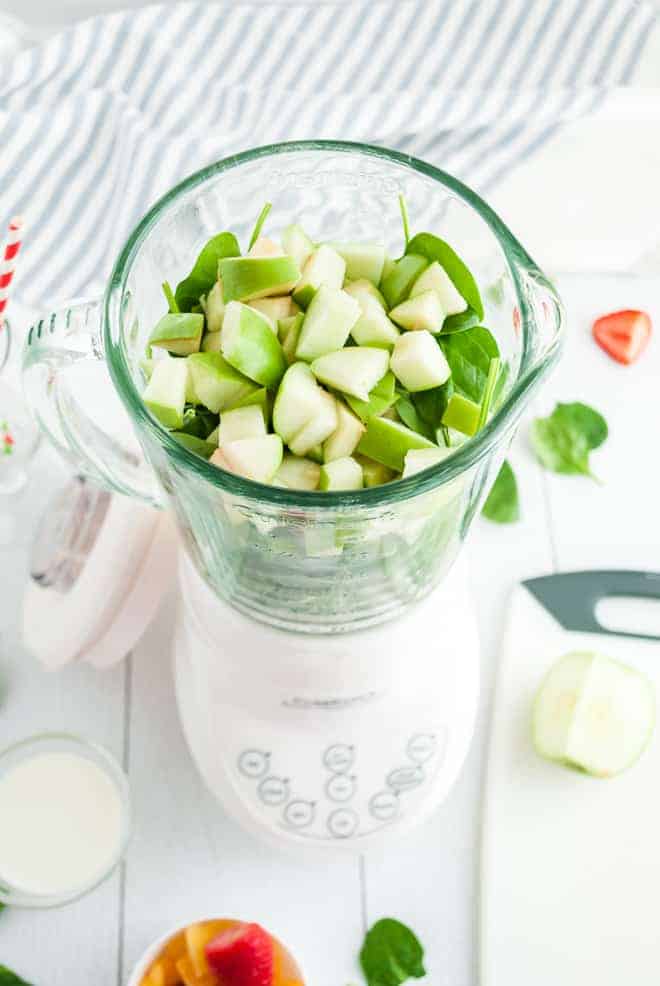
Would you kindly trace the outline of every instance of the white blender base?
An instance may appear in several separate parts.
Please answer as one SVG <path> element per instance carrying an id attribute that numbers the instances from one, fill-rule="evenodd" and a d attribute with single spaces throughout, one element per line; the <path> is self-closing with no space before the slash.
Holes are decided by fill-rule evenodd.
<path id="1" fill-rule="evenodd" d="M 404 833 L 425 820 L 444 800 L 466 759 L 475 726 L 479 686 L 479 644 L 463 559 L 459 559 L 442 585 L 400 619 L 360 633 L 327 636 L 290 634 L 248 619 L 215 597 L 184 557 L 181 566 L 181 601 L 174 641 L 176 691 L 186 739 L 206 784 L 241 825 L 276 845 L 359 852 Z"/>

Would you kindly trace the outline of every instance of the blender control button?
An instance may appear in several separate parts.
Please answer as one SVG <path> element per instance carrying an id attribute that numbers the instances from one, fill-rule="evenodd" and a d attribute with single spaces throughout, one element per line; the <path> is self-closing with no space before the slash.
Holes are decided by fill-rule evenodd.
<path id="1" fill-rule="evenodd" d="M 284 811 L 284 820 L 291 826 L 295 828 L 303 828 L 309 825 L 313 822 L 315 814 L 315 806 L 314 802 L 299 800 L 289 802 Z"/>
<path id="2" fill-rule="evenodd" d="M 344 808 L 336 810 L 329 815 L 327 823 L 330 833 L 336 838 L 349 838 L 356 832 L 359 821 L 357 814 L 351 809 Z"/>
<path id="3" fill-rule="evenodd" d="M 270 754 L 256 749 L 248 749 L 241 753 L 238 759 L 238 769 L 244 776 L 252 779 L 256 779 L 261 777 L 268 771 L 270 759 Z"/>
<path id="4" fill-rule="evenodd" d="M 373 817 L 381 821 L 387 822 L 393 820 L 399 812 L 399 803 L 397 795 L 391 791 L 387 790 L 382 790 L 371 797 L 369 804 L 369 810 Z"/>
<path id="5" fill-rule="evenodd" d="M 327 769 L 334 773 L 343 773 L 350 769 L 354 762 L 355 756 L 354 747 L 346 744 L 335 744 L 327 749 L 323 757 L 323 762 Z"/>
<path id="6" fill-rule="evenodd" d="M 404 766 L 396 769 L 390 772 L 386 779 L 387 785 L 396 793 L 404 792 L 412 789 L 420 785 L 425 780 L 425 775 L 421 767 Z"/>
<path id="7" fill-rule="evenodd" d="M 355 793 L 356 787 L 356 779 L 353 775 L 341 774 L 334 774 L 326 783 L 325 791 L 328 798 L 333 801 L 340 802 L 344 802 L 350 800 Z"/>
<path id="8" fill-rule="evenodd" d="M 289 783 L 287 779 L 283 779 L 276 776 L 268 776 L 261 781 L 257 789 L 260 798 L 266 805 L 273 806 L 279 805 L 288 800 L 289 794 Z"/>
<path id="9" fill-rule="evenodd" d="M 411 737 L 408 742 L 406 749 L 407 754 L 410 759 L 417 764 L 424 764 L 433 756 L 436 750 L 436 738 L 434 734 L 426 733 L 419 733 Z"/>

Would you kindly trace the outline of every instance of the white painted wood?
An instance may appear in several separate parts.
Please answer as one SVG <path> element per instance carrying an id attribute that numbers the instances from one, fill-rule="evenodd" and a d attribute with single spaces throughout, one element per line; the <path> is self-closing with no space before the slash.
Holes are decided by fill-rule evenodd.
<path id="1" fill-rule="evenodd" d="M 514 529 L 477 521 L 470 550 L 471 570 L 483 643 L 483 683 L 479 728 L 467 765 L 452 795 L 436 818 L 402 844 L 363 862 L 308 863 L 273 854 L 239 831 L 204 790 L 186 751 L 176 714 L 167 649 L 168 621 L 159 621 L 135 652 L 130 679 L 130 775 L 135 805 L 135 834 L 128 856 L 123 889 L 117 877 L 80 903 L 57 912 L 34 914 L 14 912 L 0 915 L 0 959 L 40 986 L 82 986 L 123 983 L 131 965 L 150 941 L 171 925 L 210 912 L 234 913 L 263 921 L 300 953 L 311 986 L 340 986 L 362 982 L 355 964 L 364 924 L 388 913 L 409 922 L 425 942 L 432 986 L 473 986 L 476 982 L 479 816 L 483 758 L 495 663 L 507 593 L 515 580 L 552 570 L 555 560 L 564 567 L 610 564 L 658 566 L 656 500 L 651 489 L 637 481 L 631 501 L 631 476 L 654 480 L 640 430 L 658 420 L 657 402 L 644 412 L 641 381 L 658 374 L 658 342 L 635 368 L 620 368 L 597 350 L 589 337 L 590 317 L 612 307 L 642 304 L 654 312 L 660 325 L 660 299 L 651 281 L 566 279 L 561 284 L 570 311 L 568 354 L 538 404 L 545 412 L 557 397 L 588 400 L 606 412 L 613 434 L 593 464 L 607 482 L 602 489 L 585 480 L 542 474 L 529 454 L 524 423 L 511 453 L 521 489 L 523 520 Z M 52 677 L 41 672 L 21 651 L 16 639 L 16 614 L 32 519 L 63 476 L 52 455 L 43 450 L 27 493 L 18 506 L 24 525 L 18 542 L 0 552 L 0 677 L 4 691 L 0 706 L 0 743 L 49 727 L 77 729 L 122 754 L 124 668 L 100 675 L 89 668 L 74 668 Z"/>

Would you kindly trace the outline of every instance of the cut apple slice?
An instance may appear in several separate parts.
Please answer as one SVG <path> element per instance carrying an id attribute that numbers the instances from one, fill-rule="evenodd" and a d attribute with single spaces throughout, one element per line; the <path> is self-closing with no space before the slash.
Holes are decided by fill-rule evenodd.
<path id="1" fill-rule="evenodd" d="M 337 427 L 324 443 L 323 448 L 324 462 L 329 462 L 352 455 L 365 429 L 364 423 L 346 407 L 340 399 L 336 403 L 337 417 Z"/>
<path id="2" fill-rule="evenodd" d="M 161 348 L 180 356 L 188 355 L 199 350 L 204 326 L 204 315 L 197 313 L 168 313 L 160 319 L 154 328 L 149 338 L 149 344 L 153 347 Z"/>
<path id="3" fill-rule="evenodd" d="M 190 355 L 186 361 L 193 383 L 195 391 L 202 403 L 215 414 L 245 398 L 259 389 L 257 385 L 240 373 L 218 352 L 207 352 Z"/>
<path id="4" fill-rule="evenodd" d="M 378 346 L 391 349 L 399 336 L 399 331 L 395 324 L 389 318 L 384 308 L 383 300 L 376 288 L 368 281 L 362 280 L 354 282 L 346 287 L 345 291 L 357 300 L 360 307 L 360 316 L 351 330 L 351 335 L 359 346 Z"/>
<path id="5" fill-rule="evenodd" d="M 404 462 L 404 469 L 402 477 L 405 479 L 422 471 L 438 463 L 451 455 L 454 450 L 447 448 L 435 448 L 431 449 L 413 449 L 407 452 Z"/>
<path id="6" fill-rule="evenodd" d="M 267 387 L 272 387 L 279 383 L 288 365 L 280 343 L 264 315 L 245 305 L 238 302 L 231 302 L 226 306 L 221 337 L 221 346 L 223 357 L 236 369 L 250 379 Z"/>
<path id="7" fill-rule="evenodd" d="M 285 229 L 282 234 L 282 245 L 286 254 L 292 257 L 300 270 L 302 271 L 307 261 L 315 249 L 315 245 L 299 224 L 292 224 Z"/>
<path id="8" fill-rule="evenodd" d="M 363 485 L 362 469 L 359 463 L 351 457 L 338 458 L 321 466 L 319 488 L 323 491 L 346 490 L 357 490 L 362 489 Z"/>
<path id="9" fill-rule="evenodd" d="M 327 439 L 335 430 L 337 426 L 337 402 L 333 396 L 319 388 L 320 397 L 316 412 L 303 428 L 294 435 L 288 443 L 291 451 L 296 455 L 303 456 L 313 452 L 316 447 Z"/>
<path id="10" fill-rule="evenodd" d="M 206 297 L 201 299 L 201 303 L 205 313 L 206 319 L 206 328 L 208 333 L 212 333 L 219 332 L 222 326 L 222 322 L 225 308 L 222 284 L 219 279 L 213 286 Z"/>
<path id="11" fill-rule="evenodd" d="M 221 352 L 221 331 L 215 331 L 213 332 L 207 332 L 203 337 L 201 347 L 202 352 Z"/>
<path id="12" fill-rule="evenodd" d="M 402 472 L 406 454 L 412 449 L 438 448 L 432 442 L 398 422 L 381 417 L 371 417 L 368 422 L 366 431 L 357 447 L 358 452 L 398 472 Z"/>
<path id="13" fill-rule="evenodd" d="M 337 252 L 327 245 L 320 245 L 309 257 L 305 264 L 300 279 L 293 292 L 293 300 L 302 307 L 307 308 L 319 287 L 323 285 L 337 289 L 341 289 L 344 279 L 346 267 L 345 261 Z"/>
<path id="14" fill-rule="evenodd" d="M 217 444 L 221 446 L 229 442 L 247 438 L 256 438 L 265 436 L 267 432 L 262 407 L 254 404 L 237 408 L 223 412 L 218 429 L 218 439 Z"/>
<path id="15" fill-rule="evenodd" d="M 422 272 L 428 265 L 428 259 L 410 253 L 410 255 L 406 255 L 396 262 L 387 275 L 382 278 L 380 288 L 389 309 L 394 308 L 407 298 L 414 283 Z"/>
<path id="16" fill-rule="evenodd" d="M 449 379 L 451 371 L 443 352 L 430 332 L 424 330 L 402 334 L 395 344 L 390 363 L 392 371 L 404 387 L 412 393 L 429 390 L 441 385 Z"/>
<path id="17" fill-rule="evenodd" d="M 542 757 L 578 767 L 595 776 L 605 778 L 620 773 L 637 761 L 650 739 L 655 722 L 655 695 L 650 681 L 635 669 L 598 654 L 590 653 L 571 653 L 560 659 L 550 670 L 536 696 L 533 718 L 533 737 L 536 750 Z"/>
<path id="18" fill-rule="evenodd" d="M 327 385 L 364 401 L 368 401 L 370 392 L 389 369 L 389 355 L 386 350 L 368 347 L 348 347 L 315 359 L 311 366 L 312 371 L 316 378 Z"/>
<path id="19" fill-rule="evenodd" d="M 365 488 L 376 486 L 389 482 L 395 478 L 396 474 L 394 471 L 381 463 L 362 455 L 356 455 L 355 457 L 362 467 L 363 477 L 363 484 Z"/>
<path id="20" fill-rule="evenodd" d="M 143 400 L 153 415 L 167 428 L 177 429 L 182 426 L 186 395 L 188 371 L 186 359 L 172 359 L 168 358 L 158 360 L 154 362 L 150 378 L 143 392 Z"/>
<path id="21" fill-rule="evenodd" d="M 298 359 L 310 362 L 325 354 L 340 350 L 345 344 L 352 329 L 360 315 L 360 307 L 357 301 L 341 289 L 323 283 L 315 293 L 307 309 L 300 333 L 296 353 Z"/>
<path id="22" fill-rule="evenodd" d="M 434 291 L 438 297 L 443 310 L 446 316 L 463 313 L 468 306 L 466 301 L 456 288 L 444 269 L 439 262 L 434 261 L 419 277 L 415 282 L 410 293 L 411 299 L 429 290 Z"/>
<path id="23" fill-rule="evenodd" d="M 326 245 L 334 249 L 345 261 L 345 278 L 352 280 L 365 279 L 377 286 L 381 279 L 385 257 L 385 249 L 382 245 L 373 243 L 337 242 L 331 242 Z"/>
<path id="24" fill-rule="evenodd" d="M 428 290 L 401 303 L 390 311 L 390 318 L 398 325 L 407 330 L 427 330 L 435 335 L 440 332 L 445 318 L 445 312 L 438 296 L 434 291 Z"/>
<path id="25" fill-rule="evenodd" d="M 311 421 L 321 408 L 321 389 L 307 364 L 300 362 L 289 367 L 280 384 L 273 407 L 273 428 L 286 444 Z"/>
<path id="26" fill-rule="evenodd" d="M 249 303 L 249 307 L 261 312 L 276 326 L 279 320 L 298 314 L 299 308 L 293 301 L 289 295 L 280 297 L 270 298 L 255 299 Z"/>
<path id="27" fill-rule="evenodd" d="M 223 286 L 224 302 L 237 301 L 245 302 L 255 299 L 271 296 L 285 295 L 289 293 L 300 278 L 300 271 L 291 257 L 285 255 L 276 257 L 235 257 L 223 259 L 219 263 L 219 271 Z"/>
<path id="28" fill-rule="evenodd" d="M 481 408 L 478 404 L 459 394 L 453 393 L 450 398 L 441 420 L 443 425 L 469 436 L 474 435 L 478 428 Z"/>
<path id="29" fill-rule="evenodd" d="M 283 454 L 282 439 L 277 435 L 267 435 L 263 437 L 241 439 L 229 442 L 219 447 L 213 454 L 210 460 L 213 464 L 257 482 L 269 483 L 281 465 Z"/>
<path id="30" fill-rule="evenodd" d="M 320 473 L 320 465 L 310 459 L 290 454 L 285 454 L 281 465 L 273 479 L 275 485 L 291 489 L 312 491 L 318 488 Z"/>

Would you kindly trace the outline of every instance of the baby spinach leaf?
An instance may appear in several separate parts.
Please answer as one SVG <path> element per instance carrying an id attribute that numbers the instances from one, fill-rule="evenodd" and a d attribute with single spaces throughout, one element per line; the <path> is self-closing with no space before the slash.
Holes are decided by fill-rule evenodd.
<path id="1" fill-rule="evenodd" d="M 406 247 L 410 240 L 410 233 L 408 212 L 405 197 L 401 194 L 398 198 L 402 222 Z"/>
<path id="2" fill-rule="evenodd" d="M 410 429 L 434 441 L 435 441 L 435 432 L 420 416 L 410 396 L 407 392 L 400 393 L 399 397 L 396 403 L 396 410 L 402 422 Z"/>
<path id="3" fill-rule="evenodd" d="M 589 466 L 589 454 L 606 440 L 608 433 L 608 426 L 602 415 L 594 409 L 580 402 L 566 404 L 558 403 L 550 416 L 533 420 L 531 431 L 531 443 L 538 461 L 548 470 L 564 474 L 581 474 L 595 478 Z"/>
<path id="4" fill-rule="evenodd" d="M 440 386 L 426 391 L 418 392 L 412 395 L 412 400 L 419 415 L 430 427 L 432 431 L 441 426 L 441 421 L 454 388 L 451 377 L 446 383 Z"/>
<path id="5" fill-rule="evenodd" d="M 187 407 L 184 413 L 183 424 L 179 431 L 186 434 L 202 439 L 206 439 L 211 432 L 216 428 L 219 422 L 219 416 L 201 406 L 195 407 Z"/>
<path id="6" fill-rule="evenodd" d="M 228 257 L 240 256 L 240 249 L 236 237 L 231 232 L 223 232 L 211 238 L 203 248 L 198 256 L 191 272 L 176 288 L 175 299 L 181 311 L 185 312 L 190 311 L 199 300 L 201 296 L 209 291 L 217 279 L 219 260 Z"/>
<path id="7" fill-rule="evenodd" d="M 427 258 L 430 262 L 438 261 L 444 269 L 456 288 L 468 304 L 477 314 L 480 321 L 484 316 L 484 308 L 478 287 L 471 272 L 462 260 L 446 242 L 430 233 L 423 232 L 414 236 L 406 245 L 406 254 L 415 254 Z"/>
<path id="8" fill-rule="evenodd" d="M 488 376 L 491 360 L 499 357 L 499 349 L 497 343 L 489 330 L 481 326 L 477 326 L 462 332 L 438 337 L 438 341 L 443 351 L 452 372 L 452 378 L 455 389 L 464 396 L 477 403 L 481 403 L 482 397 Z"/>
<path id="9" fill-rule="evenodd" d="M 0 965 L 0 986 L 31 986 L 28 983 L 13 972 L 4 965 Z"/>
<path id="10" fill-rule="evenodd" d="M 162 285 L 164 295 L 168 304 L 168 312 L 179 314 L 180 310 L 168 281 L 164 281 Z"/>
<path id="11" fill-rule="evenodd" d="M 496 387 L 498 382 L 501 363 L 499 357 L 496 357 L 491 360 L 482 398 L 477 430 L 481 429 L 486 425 Z"/>
<path id="12" fill-rule="evenodd" d="M 272 203 L 266 202 L 259 215 L 249 241 L 248 250 L 250 250 L 259 237 L 260 234 L 266 219 L 272 208 Z"/>
<path id="13" fill-rule="evenodd" d="M 446 317 L 442 325 L 441 334 L 446 335 L 452 333 L 461 332 L 478 325 L 481 320 L 475 310 L 469 307 L 464 312 Z"/>
<path id="14" fill-rule="evenodd" d="M 513 523 L 519 520 L 520 514 L 518 489 L 515 475 L 509 463 L 505 461 L 502 465 L 482 509 L 483 516 L 493 522 L 501 524 Z"/>
<path id="15" fill-rule="evenodd" d="M 367 934 L 360 955 L 361 966 L 369 986 L 399 986 L 412 978 L 422 978 L 426 975 L 423 963 L 423 948 L 413 932 L 402 923 L 389 917 L 376 922 Z"/>

